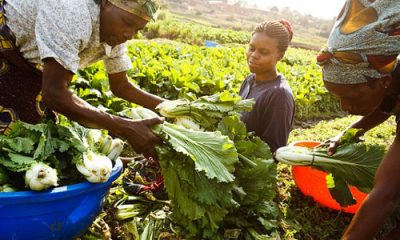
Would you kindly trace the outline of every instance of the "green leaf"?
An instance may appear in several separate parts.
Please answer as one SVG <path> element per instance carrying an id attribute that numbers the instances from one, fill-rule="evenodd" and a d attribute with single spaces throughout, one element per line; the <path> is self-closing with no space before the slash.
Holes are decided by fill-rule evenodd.
<path id="1" fill-rule="evenodd" d="M 33 151 L 35 143 L 31 138 L 17 137 L 11 139 L 8 137 L 0 135 L 0 142 L 2 142 L 2 141 L 7 144 L 5 145 L 12 150 L 16 152 L 19 152 L 27 154 L 31 153 Z"/>
<path id="2" fill-rule="evenodd" d="M 335 177 L 335 181 L 342 179 L 349 184 L 356 187 L 365 192 L 369 192 L 372 188 L 374 184 L 374 177 L 377 169 L 385 153 L 385 149 L 383 146 L 375 145 L 369 145 L 361 143 L 354 143 L 354 144 L 339 146 L 336 151 L 335 154 L 330 157 L 331 162 L 323 162 L 319 164 L 313 164 L 317 167 L 334 175 Z M 321 156 L 326 157 L 327 155 L 326 149 L 318 150 L 317 156 Z"/>
<path id="3" fill-rule="evenodd" d="M 341 207 L 346 207 L 355 204 L 356 202 L 351 193 L 349 188 L 346 183 L 346 182 L 339 178 L 335 178 L 332 174 L 328 174 L 326 177 L 327 185 L 330 193 L 333 198 L 338 202 Z"/>
<path id="4" fill-rule="evenodd" d="M 181 127 L 168 123 L 164 123 L 162 130 L 167 136 L 166 141 L 173 146 L 175 150 L 188 156 L 195 162 L 196 170 L 205 172 L 206 176 L 212 179 L 215 178 L 220 182 L 232 182 L 235 177 L 231 174 L 234 170 L 234 165 L 238 160 L 238 156 L 234 145 L 227 136 L 223 136 L 218 132 L 205 132 L 195 131 Z"/>
<path id="5" fill-rule="evenodd" d="M 252 205 L 259 202 L 265 201 L 269 201 L 273 200 L 276 194 L 275 190 L 276 182 L 277 167 L 273 160 L 266 160 L 257 158 L 252 160 L 256 163 L 256 167 L 245 167 L 237 168 L 235 175 L 237 177 L 237 181 L 240 187 L 242 187 L 246 194 L 245 198 L 241 201 L 238 202 L 242 205 Z"/>
<path id="6" fill-rule="evenodd" d="M 56 147 L 54 143 L 51 135 L 51 131 L 49 128 L 45 128 L 40 137 L 39 143 L 34 153 L 33 158 L 39 161 L 43 161 L 44 160 L 50 156 L 56 151 Z"/>
<path id="7" fill-rule="evenodd" d="M 342 136 L 339 141 L 341 145 L 352 143 L 356 143 L 361 141 L 359 137 L 361 136 L 364 131 L 363 129 L 353 128 L 349 128 L 351 129 L 346 130 L 344 134 Z"/>
<path id="8" fill-rule="evenodd" d="M 312 167 L 330 173 L 335 177 L 335 181 L 340 179 L 364 192 L 368 192 L 372 189 L 375 173 L 385 153 L 385 147 L 378 145 L 372 145 L 361 143 L 352 143 L 350 144 L 340 145 L 336 150 L 335 154 L 329 156 L 325 147 L 313 149 L 302 147 L 292 146 L 282 147 L 277 150 L 275 155 L 276 159 L 284 163 L 295 165 L 308 165 L 312 164 Z"/>
<path id="9" fill-rule="evenodd" d="M 1 164 L 9 170 L 15 172 L 19 172 L 26 171 L 32 164 L 36 162 L 32 157 L 25 156 L 20 154 L 10 153 L 8 154 L 8 158 L 2 157 L 0 157 L 0 164 Z"/>
<path id="10" fill-rule="evenodd" d="M 221 222 L 228 212 L 228 209 L 232 208 L 235 203 L 232 199 L 232 192 L 233 184 L 229 183 L 217 182 L 216 179 L 209 179 L 204 172 L 198 172 L 195 168 L 195 164 L 190 157 L 175 152 L 168 148 L 164 147 L 158 149 L 162 171 L 164 178 L 164 184 L 167 190 L 169 198 L 174 206 L 173 215 L 173 220 L 180 224 L 182 224 L 187 232 L 184 236 L 211 236 L 217 231 Z"/>
<path id="11" fill-rule="evenodd" d="M 186 189 L 182 188 L 179 174 L 184 171 L 177 171 L 174 166 L 169 165 L 168 160 L 161 162 L 163 171 L 163 176 L 165 180 L 164 184 L 168 191 L 168 195 L 175 205 L 175 208 L 188 218 L 188 219 L 195 220 L 199 219 L 204 216 L 206 209 L 197 203 L 188 196 Z"/>
<path id="12" fill-rule="evenodd" d="M 233 141 L 245 140 L 248 134 L 245 124 L 241 121 L 237 115 L 233 116 L 229 116 L 222 119 L 218 125 L 218 126 L 217 130 L 221 132 L 221 134 L 227 136 Z"/>
<path id="13" fill-rule="evenodd" d="M 240 96 L 230 93 L 225 91 L 221 93 L 208 96 L 203 96 L 193 101 L 189 101 L 185 99 L 181 99 L 173 101 L 165 102 L 157 106 L 157 108 L 163 116 L 168 117 L 185 116 L 189 116 L 196 120 L 204 129 L 215 129 L 217 123 L 225 117 L 230 115 L 237 114 L 237 112 L 250 111 L 254 103 L 254 99 L 242 100 Z"/>

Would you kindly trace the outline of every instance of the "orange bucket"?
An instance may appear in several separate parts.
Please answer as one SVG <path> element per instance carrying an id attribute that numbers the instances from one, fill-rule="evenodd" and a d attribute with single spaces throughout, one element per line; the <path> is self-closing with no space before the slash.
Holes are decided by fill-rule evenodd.
<path id="1" fill-rule="evenodd" d="M 344 208 L 339 205 L 332 197 L 327 187 L 326 182 L 326 177 L 327 173 L 319 170 L 314 169 L 308 166 L 292 166 L 292 174 L 295 182 L 297 186 L 304 195 L 312 197 L 314 201 L 322 205 L 330 208 L 336 210 L 341 210 L 348 213 L 355 213 L 358 209 L 365 198 L 366 198 L 367 194 L 360 191 L 355 187 L 349 186 L 351 192 L 356 201 L 355 205 L 348 206 Z M 312 148 L 320 144 L 320 142 L 314 141 L 298 141 L 289 145 L 296 146 L 307 147 Z"/>

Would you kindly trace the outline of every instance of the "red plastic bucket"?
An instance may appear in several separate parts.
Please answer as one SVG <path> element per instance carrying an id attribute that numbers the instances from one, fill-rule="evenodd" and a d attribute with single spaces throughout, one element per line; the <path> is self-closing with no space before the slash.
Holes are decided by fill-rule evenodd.
<path id="1" fill-rule="evenodd" d="M 292 166 L 292 174 L 295 182 L 297 186 L 304 195 L 312 197 L 314 201 L 322 205 L 330 208 L 336 210 L 341 210 L 348 213 L 354 213 L 356 212 L 367 195 L 367 194 L 360 191 L 355 187 L 349 186 L 352 194 L 356 201 L 356 204 L 343 208 L 332 198 L 326 184 L 326 177 L 327 173 L 307 166 Z M 314 141 L 299 141 L 291 144 L 293 146 L 299 146 L 312 148 L 320 144 L 320 142 Z"/>

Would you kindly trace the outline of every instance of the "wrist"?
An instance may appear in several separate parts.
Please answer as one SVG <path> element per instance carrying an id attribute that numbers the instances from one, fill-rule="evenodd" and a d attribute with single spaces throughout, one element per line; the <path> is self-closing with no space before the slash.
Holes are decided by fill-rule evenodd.
<path id="1" fill-rule="evenodd" d="M 107 126 L 111 126 L 107 128 L 109 131 L 118 136 L 123 136 L 124 130 L 124 126 L 126 126 L 126 119 L 123 118 L 118 116 L 111 115 L 111 123 Z"/>

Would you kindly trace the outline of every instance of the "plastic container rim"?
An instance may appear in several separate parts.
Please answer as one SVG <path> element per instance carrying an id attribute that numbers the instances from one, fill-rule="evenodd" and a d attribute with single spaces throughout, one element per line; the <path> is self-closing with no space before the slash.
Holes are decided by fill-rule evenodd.
<path id="1" fill-rule="evenodd" d="M 15 204 L 20 204 L 24 202 L 43 202 L 55 200 L 61 198 L 76 196 L 86 192 L 92 192 L 105 187 L 109 185 L 118 178 L 122 169 L 122 161 L 118 158 L 115 162 L 115 164 L 112 170 L 110 177 L 107 182 L 101 183 L 91 183 L 87 181 L 69 185 L 58 187 L 53 188 L 49 190 L 37 192 L 33 191 L 4 192 L 0 192 L 0 200 L 10 200 L 12 199 L 16 201 Z"/>

